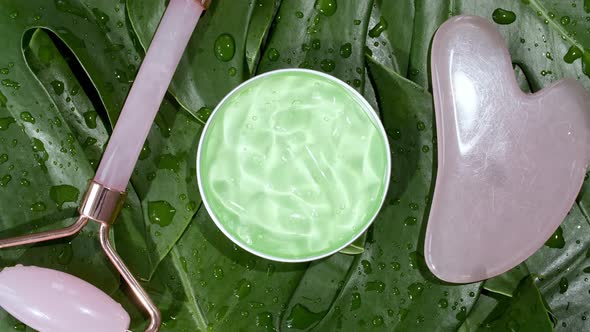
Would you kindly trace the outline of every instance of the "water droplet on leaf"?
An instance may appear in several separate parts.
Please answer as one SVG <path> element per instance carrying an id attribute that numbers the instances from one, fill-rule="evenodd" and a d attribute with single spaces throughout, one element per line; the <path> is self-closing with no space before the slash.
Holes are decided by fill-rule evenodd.
<path id="1" fill-rule="evenodd" d="M 492 14 L 492 17 L 495 23 L 503 25 L 505 25 L 513 23 L 516 19 L 516 15 L 514 12 L 500 8 L 496 8 Z"/>

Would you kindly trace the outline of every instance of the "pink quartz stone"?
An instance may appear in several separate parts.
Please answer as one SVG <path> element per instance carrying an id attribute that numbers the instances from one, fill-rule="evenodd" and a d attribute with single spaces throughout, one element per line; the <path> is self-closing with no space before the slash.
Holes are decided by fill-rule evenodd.
<path id="1" fill-rule="evenodd" d="M 436 116 L 438 144 L 438 172 L 425 243 L 425 257 L 430 270 L 441 280 L 459 283 L 473 282 L 496 276 L 518 265 L 540 248 L 562 222 L 573 204 L 582 184 L 590 155 L 590 98 L 584 88 L 573 78 L 559 81 L 534 94 L 523 93 L 516 82 L 510 56 L 502 38 L 493 24 L 480 17 L 461 16 L 453 18 L 441 26 L 434 39 L 432 47 L 432 78 Z"/>
<path id="2" fill-rule="evenodd" d="M 125 190 L 148 133 L 183 53 L 202 12 L 203 8 L 200 1 L 192 0 L 171 0 L 157 30 L 124 105 L 96 174 L 95 181 L 109 188 L 121 191 Z"/>
<path id="3" fill-rule="evenodd" d="M 120 304 L 116 302 L 96 287 L 74 276 L 54 270 L 39 267 L 18 265 L 18 266 L 6 268 L 0 272 L 0 305 L 9 313 L 27 325 L 42 332 L 124 332 L 129 328 L 130 317 Z"/>

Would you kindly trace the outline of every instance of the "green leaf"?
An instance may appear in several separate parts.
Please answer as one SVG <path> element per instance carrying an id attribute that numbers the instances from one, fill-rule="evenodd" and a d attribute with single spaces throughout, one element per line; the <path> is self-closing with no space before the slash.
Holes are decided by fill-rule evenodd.
<path id="1" fill-rule="evenodd" d="M 365 232 L 360 236 L 352 243 L 348 246 L 340 251 L 340 253 L 351 255 L 355 255 L 360 254 L 364 251 L 364 247 L 366 240 L 367 233 Z"/>
<path id="2" fill-rule="evenodd" d="M 451 285 L 442 283 L 429 273 L 422 258 L 423 238 L 435 172 L 432 98 L 429 93 L 429 50 L 433 35 L 440 24 L 453 14 L 477 14 L 491 19 L 497 7 L 516 12 L 516 22 L 498 26 L 508 43 L 523 91 L 537 90 L 560 77 L 577 77 L 586 87 L 590 87 L 582 66 L 590 39 L 582 1 L 558 2 L 543 0 L 482 2 L 478 1 L 338 1 L 255 0 L 249 1 L 214 1 L 200 21 L 155 122 L 130 184 L 128 202 L 113 233 L 119 253 L 143 282 L 164 314 L 163 331 L 230 330 L 449 330 L 473 331 L 483 326 L 499 331 L 518 326 L 521 331 L 551 329 L 547 306 L 529 277 L 523 267 L 481 284 Z M 214 106 L 229 91 L 254 73 L 299 66 L 329 72 L 361 91 L 380 114 L 390 139 L 395 165 L 388 199 L 357 257 L 340 254 L 309 264 L 280 264 L 255 257 L 234 246 L 215 226 L 200 203 L 195 176 L 194 158 L 203 123 Z M 0 31 L 3 47 L 0 51 L 0 139 L 0 179 L 1 233 L 2 237 L 66 225 L 76 214 L 76 205 L 93 173 L 142 57 L 168 1 L 106 0 L 92 3 L 80 0 L 7 0 L 0 4 Z M 532 273 L 540 276 L 536 283 L 560 320 L 558 328 L 587 331 L 587 258 L 590 196 L 587 183 L 563 227 L 564 249 L 543 248 L 526 263 Z M 0 251 L 0 267 L 18 262 L 66 270 L 99 286 L 123 303 L 133 318 L 133 330 L 142 330 L 147 320 L 130 299 L 125 285 L 118 289 L 118 278 L 97 247 L 95 228 L 87 228 L 82 235 L 65 241 Z M 232 36 L 236 50 L 231 59 L 215 56 L 215 40 Z M 0 310 L 0 331 L 24 327 Z M 583 56 L 570 64 L 562 60 L 572 45 L 579 48 Z M 367 74 L 364 54 L 371 51 Z M 62 264 L 71 253 L 71 263 Z M 19 184 L 26 178 L 30 186 Z"/>
<path id="3" fill-rule="evenodd" d="M 184 55 L 180 62 L 170 87 L 170 92 L 174 95 L 181 106 L 195 116 L 200 108 L 205 107 L 212 108 L 226 94 L 234 87 L 249 76 L 249 69 L 245 59 L 249 23 L 256 1 L 211 1 L 211 5 L 201 18 Z M 165 9 L 165 1 L 157 1 L 127 0 L 130 21 L 145 50 L 149 45 Z M 233 41 L 234 49 L 229 60 L 223 61 L 217 58 L 215 51 L 215 43 L 219 36 L 229 38 Z M 266 1 L 263 7 L 272 6 L 272 2 Z M 253 29 L 257 29 L 261 22 L 257 22 Z M 261 34 L 260 30 L 252 34 Z M 259 41 L 264 38 L 259 36 Z"/>
<path id="4" fill-rule="evenodd" d="M 339 1 L 335 13 L 329 16 L 320 12 L 314 1 L 283 0 L 281 4 L 275 23 L 275 27 L 270 37 L 258 70 L 259 73 L 282 68 L 299 67 L 321 70 L 337 77 L 361 91 L 364 84 L 365 77 L 363 56 L 368 22 L 373 1 Z"/>
<path id="5" fill-rule="evenodd" d="M 478 297 L 477 301 L 470 312 L 466 319 L 457 331 L 460 332 L 473 332 L 478 331 L 485 321 L 498 305 L 504 305 L 503 303 L 501 304 L 498 300 L 493 297 L 487 296 L 482 294 Z"/>
<path id="6" fill-rule="evenodd" d="M 344 286 L 352 272 L 351 267 L 356 257 L 342 254 L 336 254 L 322 260 L 311 263 L 300 280 L 299 284 L 290 299 L 285 312 L 281 321 L 281 330 L 308 330 L 315 327 L 326 315 Z"/>
<path id="7" fill-rule="evenodd" d="M 587 269 L 590 265 L 590 225 L 578 206 L 574 206 L 562 226 L 565 245 L 562 249 L 552 248 L 545 246 L 526 261 L 531 272 L 538 276 L 537 284 L 559 322 L 558 327 L 565 330 L 580 331 L 590 329 L 588 302 L 590 299 L 589 286 L 590 269 Z"/>
<path id="8" fill-rule="evenodd" d="M 494 293 L 509 297 L 513 297 L 521 281 L 530 274 L 526 265 L 521 263 L 520 265 L 501 275 L 487 280 L 483 283 L 483 288 L 488 291 Z"/>
<path id="9" fill-rule="evenodd" d="M 590 27 L 590 23 L 585 19 L 586 15 L 582 1 L 560 2 L 545 0 L 535 0 L 521 1 L 502 0 L 491 2 L 456 1 L 453 10 L 453 14 L 469 14 L 482 16 L 492 20 L 493 12 L 499 8 L 514 12 L 517 20 L 511 24 L 497 26 L 507 43 L 512 57 L 513 62 L 517 63 L 523 68 L 532 87 L 536 91 L 552 82 L 565 77 L 577 78 L 586 88 L 590 88 L 590 80 L 583 74 L 582 65 L 582 59 L 577 60 L 572 64 L 567 63 L 564 58 L 571 46 L 575 46 L 582 50 L 590 48 L 590 36 L 586 30 Z"/>
<path id="10" fill-rule="evenodd" d="M 414 0 L 415 12 L 414 21 L 413 25 L 414 29 L 409 62 L 409 78 L 421 86 L 426 87 L 430 86 L 430 66 L 429 59 L 431 42 L 435 33 L 439 26 L 452 16 L 452 6 L 458 0 L 441 0 L 437 1 L 421 0 Z"/>
<path id="11" fill-rule="evenodd" d="M 280 4 L 280 0 L 257 0 L 249 23 L 246 45 L 245 57 L 248 65 L 249 72 L 251 75 L 255 73 L 258 62 L 259 62 L 263 46 L 266 40 L 274 18 L 277 13 Z"/>
<path id="12" fill-rule="evenodd" d="M 531 276 L 523 279 L 518 288 L 516 293 L 512 299 L 501 301 L 488 318 L 476 331 L 529 331 L 533 332 L 553 331 L 553 325 L 548 314 L 548 310 L 546 307 L 542 297 Z"/>
<path id="13" fill-rule="evenodd" d="M 147 286 L 163 312 L 164 324 L 162 331 L 191 331 L 212 329 L 221 331 L 230 330 L 249 330 L 255 328 L 262 330 L 277 328 L 286 303 L 297 286 L 307 264 L 282 264 L 265 260 L 254 256 L 240 249 L 222 234 L 209 217 L 205 209 L 201 207 L 195 218 L 172 251 L 161 264 L 152 280 Z"/>
<path id="14" fill-rule="evenodd" d="M 367 45 L 372 58 L 386 67 L 394 70 L 402 76 L 407 76 L 410 57 L 409 57 L 413 36 L 414 4 L 410 1 L 404 1 L 400 2 L 383 0 L 376 0 L 370 18 Z"/>

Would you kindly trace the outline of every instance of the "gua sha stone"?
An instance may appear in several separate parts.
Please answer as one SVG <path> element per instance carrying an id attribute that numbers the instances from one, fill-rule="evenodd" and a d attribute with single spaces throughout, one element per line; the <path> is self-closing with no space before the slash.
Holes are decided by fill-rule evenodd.
<path id="1" fill-rule="evenodd" d="M 430 269 L 439 279 L 456 283 L 474 282 L 496 276 L 516 266 L 530 256 L 546 242 L 564 219 L 573 204 L 582 184 L 590 156 L 590 98 L 585 90 L 577 81 L 569 79 L 559 81 L 534 94 L 527 94 L 521 91 L 516 81 L 509 53 L 500 34 L 491 23 L 481 17 L 459 16 L 448 21 L 439 28 L 432 45 L 431 63 L 438 141 L 438 172 L 425 241 L 425 258 Z"/>
<path id="2" fill-rule="evenodd" d="M 116 302 L 96 287 L 74 276 L 54 270 L 39 267 L 18 265 L 18 266 L 6 268 L 0 272 L 0 306 L 22 322 L 33 328 L 42 332 L 122 332 L 127 331 L 130 321 L 130 317 L 120 304 Z"/>

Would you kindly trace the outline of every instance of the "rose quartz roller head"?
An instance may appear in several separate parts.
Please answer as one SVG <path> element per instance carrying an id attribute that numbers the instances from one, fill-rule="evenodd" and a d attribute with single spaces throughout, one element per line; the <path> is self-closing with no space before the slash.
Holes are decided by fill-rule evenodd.
<path id="1" fill-rule="evenodd" d="M 436 276 L 446 281 L 460 283 L 474 282 L 496 276 L 513 268 L 530 256 L 548 240 L 568 213 L 581 187 L 590 157 L 590 97 L 577 81 L 570 79 L 559 81 L 534 94 L 527 94 L 521 91 L 516 81 L 509 53 L 501 36 L 493 24 L 480 17 L 460 16 L 451 19 L 441 26 L 435 36 L 432 47 L 431 64 L 438 142 L 438 171 L 424 248 L 427 265 Z"/>
<path id="2" fill-rule="evenodd" d="M 99 240 L 104 251 L 119 272 L 150 317 L 150 323 L 146 331 L 158 331 L 161 324 L 161 318 L 158 309 L 118 255 L 109 241 L 109 228 L 118 216 L 126 197 L 125 190 L 142 147 L 177 66 L 201 14 L 208 5 L 210 0 L 171 0 L 157 30 L 124 105 L 95 177 L 91 182 L 79 209 L 80 216 L 74 224 L 63 229 L 0 240 L 0 248 L 34 243 L 67 237 L 77 233 L 91 220 L 100 223 Z M 116 332 L 126 331 L 129 325 L 129 317 L 122 307 L 95 287 L 75 277 L 56 271 L 35 267 L 18 266 L 0 271 L 0 305 L 24 323 L 42 331 L 72 332 L 87 331 Z"/>
<path id="3" fill-rule="evenodd" d="M 19 266 L 7 268 L 0 272 L 0 305 L 18 319 L 25 321 L 32 328 L 43 331 L 80 331 L 93 332 L 116 331 L 126 331 L 130 322 L 130 317 L 120 304 L 116 302 L 96 287 L 80 279 L 65 273 L 49 269 L 34 267 L 25 267 Z"/>

